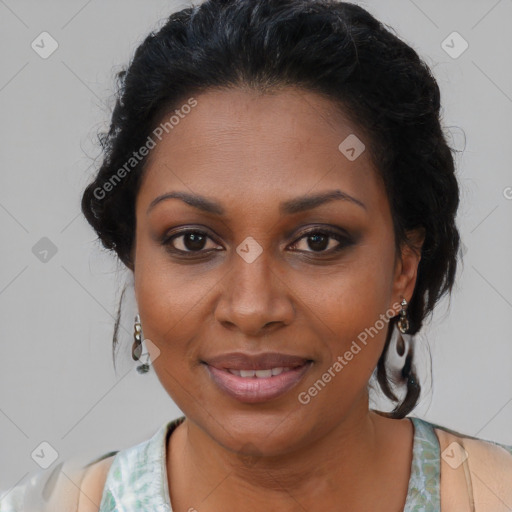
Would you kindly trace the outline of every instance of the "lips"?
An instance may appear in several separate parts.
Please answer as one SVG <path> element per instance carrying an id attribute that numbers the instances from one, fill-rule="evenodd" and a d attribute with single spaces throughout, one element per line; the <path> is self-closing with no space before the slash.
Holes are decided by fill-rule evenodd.
<path id="1" fill-rule="evenodd" d="M 207 369 L 210 376 L 219 390 L 241 402 L 251 403 L 262 402 L 274 399 L 282 395 L 297 385 L 312 365 L 312 360 L 302 357 L 276 353 L 266 353 L 255 355 L 240 353 L 230 353 L 209 358 L 203 362 Z"/>

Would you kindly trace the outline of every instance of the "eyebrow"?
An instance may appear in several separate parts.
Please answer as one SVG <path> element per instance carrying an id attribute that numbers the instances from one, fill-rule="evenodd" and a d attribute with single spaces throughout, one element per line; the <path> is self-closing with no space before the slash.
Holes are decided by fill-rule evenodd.
<path id="1" fill-rule="evenodd" d="M 279 210 L 280 214 L 293 214 L 313 209 L 321 205 L 334 200 L 341 200 L 350 202 L 359 206 L 366 210 L 366 206 L 363 202 L 340 190 L 333 190 L 325 192 L 311 195 L 301 196 L 281 203 Z M 146 215 L 158 204 L 169 199 L 178 199 L 195 208 L 207 213 L 221 215 L 225 213 L 225 209 L 219 204 L 203 196 L 189 193 L 176 191 L 167 193 L 159 196 L 152 200 L 147 210 Z"/>

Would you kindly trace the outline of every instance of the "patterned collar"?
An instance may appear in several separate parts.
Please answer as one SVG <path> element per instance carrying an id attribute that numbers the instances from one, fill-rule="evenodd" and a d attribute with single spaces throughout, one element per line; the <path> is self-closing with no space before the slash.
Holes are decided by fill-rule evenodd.
<path id="1" fill-rule="evenodd" d="M 178 425 L 184 421 L 185 417 L 181 417 L 166 423 L 148 440 L 118 452 L 109 471 L 102 496 L 99 512 L 138 512 L 147 510 L 154 512 L 172 512 L 166 467 L 166 439 Z M 440 446 L 432 424 L 418 418 L 410 417 L 414 427 L 413 453 L 408 490 L 404 512 L 438 512 L 440 508 Z"/>

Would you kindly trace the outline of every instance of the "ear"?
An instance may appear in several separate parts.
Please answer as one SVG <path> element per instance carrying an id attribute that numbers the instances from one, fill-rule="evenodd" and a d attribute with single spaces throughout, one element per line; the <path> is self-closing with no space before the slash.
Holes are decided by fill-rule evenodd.
<path id="1" fill-rule="evenodd" d="M 421 252 L 425 237 L 425 229 L 420 227 L 406 232 L 409 244 L 403 243 L 400 251 L 397 255 L 396 260 L 393 287 L 393 304 L 399 304 L 404 297 L 409 302 L 412 297 L 416 283 L 417 277 L 418 266 L 421 259 Z"/>

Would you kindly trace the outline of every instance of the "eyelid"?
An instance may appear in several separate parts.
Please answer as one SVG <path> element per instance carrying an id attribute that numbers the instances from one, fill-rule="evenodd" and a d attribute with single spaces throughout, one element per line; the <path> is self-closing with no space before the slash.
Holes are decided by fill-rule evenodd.
<path id="1" fill-rule="evenodd" d="M 332 254 L 354 243 L 354 238 L 344 230 L 337 228 L 316 226 L 302 231 L 296 236 L 295 240 L 291 245 L 292 247 L 298 244 L 303 239 L 314 234 L 324 234 L 328 238 L 336 240 L 338 242 L 338 246 L 325 251 L 297 251 L 311 254 L 326 255 Z"/>
<path id="2" fill-rule="evenodd" d="M 219 245 L 221 245 L 215 238 L 207 228 L 201 227 L 184 227 L 175 231 L 170 234 L 169 235 L 167 231 L 161 238 L 161 243 L 164 245 L 168 245 L 170 241 L 181 236 L 186 235 L 190 233 L 200 233 L 214 242 Z M 200 251 L 194 251 L 199 255 Z"/>
<path id="3" fill-rule="evenodd" d="M 334 253 L 354 243 L 354 237 L 342 228 L 326 225 L 318 224 L 305 227 L 296 234 L 292 243 L 288 245 L 292 247 L 298 244 L 301 240 L 309 235 L 318 234 L 323 234 L 332 239 L 338 241 L 338 246 L 325 251 L 304 251 L 300 250 L 295 252 L 311 253 L 320 255 L 326 255 Z M 196 251 L 185 251 L 172 247 L 171 242 L 175 239 L 190 233 L 200 233 L 218 245 L 221 245 L 211 233 L 209 229 L 203 226 L 194 227 L 190 226 L 185 226 L 170 234 L 165 233 L 161 240 L 162 245 L 166 246 L 172 253 L 180 255 L 187 254 L 199 256 L 208 254 L 219 249 L 203 249 Z"/>
<path id="4" fill-rule="evenodd" d="M 334 235 L 342 236 L 347 238 L 351 238 L 348 232 L 342 228 L 328 225 L 319 224 L 315 224 L 304 228 L 300 230 L 295 236 L 298 239 L 302 238 L 305 235 L 318 232 L 323 233 Z"/>

